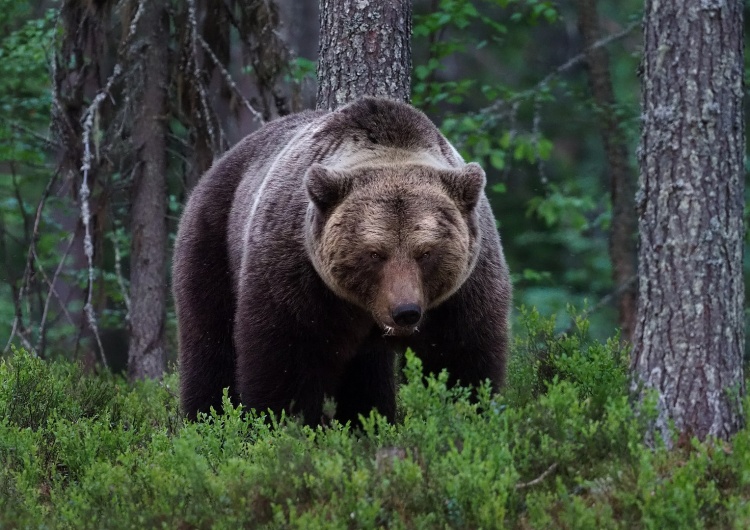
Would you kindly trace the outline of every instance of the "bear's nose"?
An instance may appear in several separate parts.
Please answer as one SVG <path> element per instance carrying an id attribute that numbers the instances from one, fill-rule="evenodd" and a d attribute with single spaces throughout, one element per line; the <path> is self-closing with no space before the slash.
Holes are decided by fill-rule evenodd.
<path id="1" fill-rule="evenodd" d="M 420 320 L 422 312 L 420 306 L 413 303 L 403 304 L 398 306 L 393 309 L 391 315 L 395 323 L 400 326 L 410 326 L 416 324 Z"/>

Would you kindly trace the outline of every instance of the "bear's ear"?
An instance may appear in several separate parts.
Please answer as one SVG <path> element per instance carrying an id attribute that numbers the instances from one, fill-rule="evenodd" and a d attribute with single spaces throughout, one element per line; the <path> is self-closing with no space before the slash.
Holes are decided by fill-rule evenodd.
<path id="1" fill-rule="evenodd" d="M 478 202 L 486 183 L 485 173 L 479 164 L 472 162 L 457 170 L 451 170 L 441 174 L 441 180 L 447 191 L 451 197 L 464 212 L 471 212 Z"/>
<path id="2" fill-rule="evenodd" d="M 351 188 L 352 180 L 351 176 L 345 172 L 328 168 L 316 163 L 311 166 L 307 171 L 305 177 L 305 183 L 308 194 L 313 203 L 323 212 L 327 212 L 341 201 L 349 192 Z"/>

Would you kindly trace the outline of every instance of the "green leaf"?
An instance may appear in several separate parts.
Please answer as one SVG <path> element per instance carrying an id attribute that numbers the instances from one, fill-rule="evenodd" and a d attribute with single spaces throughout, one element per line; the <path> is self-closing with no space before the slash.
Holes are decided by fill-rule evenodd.
<path id="1" fill-rule="evenodd" d="M 507 188 L 505 184 L 503 183 L 496 183 L 491 186 L 491 190 L 496 193 L 499 193 L 503 194 L 507 192 Z"/>
<path id="2" fill-rule="evenodd" d="M 495 169 L 502 170 L 505 168 L 505 154 L 503 151 L 499 151 L 495 150 L 490 153 L 490 163 Z"/>

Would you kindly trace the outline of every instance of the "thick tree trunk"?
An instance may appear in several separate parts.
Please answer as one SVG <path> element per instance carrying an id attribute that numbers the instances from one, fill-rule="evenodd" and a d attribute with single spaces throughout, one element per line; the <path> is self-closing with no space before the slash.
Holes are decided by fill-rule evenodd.
<path id="1" fill-rule="evenodd" d="M 317 108 L 331 110 L 364 95 L 386 97 L 406 102 L 410 102 L 411 56 L 411 0 L 320 0 L 320 40 L 318 64 L 318 85 Z"/>
<path id="2" fill-rule="evenodd" d="M 610 184 L 612 208 L 612 218 L 609 248 L 614 280 L 618 291 L 617 303 L 619 314 L 619 321 L 623 339 L 631 340 L 635 321 L 636 299 L 635 277 L 636 273 L 636 255 L 635 236 L 637 224 L 635 206 L 635 179 L 628 163 L 628 154 L 625 141 L 620 131 L 620 124 L 614 109 L 615 101 L 610 75 L 608 54 L 604 47 L 595 47 L 596 42 L 600 38 L 597 8 L 597 0 L 578 0 L 578 25 L 583 37 L 592 94 L 601 116 L 600 129 L 610 173 Z"/>
<path id="3" fill-rule="evenodd" d="M 107 196 L 103 183 L 104 167 L 111 161 L 99 156 L 100 151 L 96 139 L 97 135 L 108 128 L 112 121 L 114 102 L 112 98 L 99 96 L 108 92 L 106 75 L 101 70 L 108 57 L 107 30 L 110 5 L 95 9 L 76 0 L 65 0 L 60 7 L 59 25 L 61 32 L 59 49 L 55 53 L 53 73 L 52 131 L 61 148 L 58 153 L 59 171 L 64 175 L 65 189 L 71 191 L 80 213 L 79 221 L 70 217 L 71 212 L 64 208 L 51 215 L 65 228 L 77 235 L 70 252 L 73 267 L 85 273 L 89 283 L 82 289 L 76 282 L 60 281 L 66 285 L 55 288 L 62 299 L 70 302 L 80 300 L 83 311 L 69 313 L 80 331 L 72 338 L 76 344 L 70 346 L 77 357 L 82 338 L 92 344 L 83 349 L 84 364 L 95 364 L 97 349 L 104 366 L 108 364 L 101 342 L 97 315 L 103 307 L 95 293 L 99 284 L 95 280 L 94 268 L 101 266 L 103 256 L 101 250 L 105 235 L 101 228 L 102 208 Z M 96 120 L 88 114 L 93 108 Z M 106 138 L 106 133 L 98 138 Z"/>
<path id="4" fill-rule="evenodd" d="M 131 253 L 131 286 L 130 337 L 128 359 L 128 374 L 131 379 L 162 377 L 165 366 L 164 331 L 166 315 L 166 259 L 167 237 L 166 214 L 166 100 L 168 77 L 168 45 L 169 21 L 166 0 L 154 0 L 145 4 L 146 11 L 140 20 L 139 37 L 132 46 L 144 54 L 142 61 L 138 61 L 128 79 L 131 94 L 138 94 L 140 98 L 137 108 L 140 112 L 134 119 L 133 144 L 137 159 L 136 174 L 133 184 L 133 197 L 131 217 L 132 242 Z"/>
<path id="5" fill-rule="evenodd" d="M 668 419 L 685 435 L 728 437 L 742 425 L 741 397 L 745 393 L 742 371 L 744 340 L 743 303 L 744 292 L 743 277 L 744 130 L 743 107 L 743 6 L 741 0 L 665 2 L 646 0 L 643 84 L 643 126 L 640 152 L 641 180 L 638 198 L 640 241 L 639 260 L 640 280 L 637 319 L 634 340 L 633 365 L 638 380 L 658 392 L 660 408 L 659 428 L 664 436 Z"/>
<path id="6" fill-rule="evenodd" d="M 282 86 L 283 76 L 288 73 L 290 54 L 287 45 L 280 36 L 280 28 L 279 9 L 275 2 L 266 0 L 262 2 L 248 2 L 241 11 L 240 31 L 245 37 L 249 44 L 246 60 L 252 65 L 257 88 L 263 108 L 263 117 L 267 122 L 290 113 L 290 103 L 288 99 L 288 95 Z"/>

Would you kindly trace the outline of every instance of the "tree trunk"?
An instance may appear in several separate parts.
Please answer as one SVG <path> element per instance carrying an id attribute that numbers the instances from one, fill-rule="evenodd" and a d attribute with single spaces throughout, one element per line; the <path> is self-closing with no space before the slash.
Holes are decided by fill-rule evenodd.
<path id="1" fill-rule="evenodd" d="M 166 315 L 166 253 L 167 243 L 166 204 L 166 100 L 168 77 L 168 48 L 169 20 L 166 0 L 154 0 L 145 4 L 146 10 L 140 20 L 140 36 L 133 44 L 134 54 L 144 53 L 142 60 L 136 60 L 134 70 L 128 77 L 130 93 L 140 95 L 137 109 L 141 112 L 134 118 L 133 142 L 137 160 L 132 192 L 133 196 L 131 219 L 132 240 L 131 253 L 131 286 L 130 337 L 128 359 L 128 374 L 131 379 L 162 377 L 165 367 L 164 331 Z"/>
<path id="2" fill-rule="evenodd" d="M 365 95 L 385 97 L 406 102 L 410 102 L 411 58 L 411 0 L 320 0 L 320 40 L 318 64 L 318 85 L 317 108 L 331 110 Z"/>
<path id="3" fill-rule="evenodd" d="M 745 393 L 742 368 L 744 342 L 743 297 L 744 120 L 743 115 L 743 6 L 741 0 L 665 2 L 646 0 L 642 94 L 643 126 L 640 150 L 641 181 L 638 196 L 640 241 L 639 260 L 640 280 L 637 317 L 632 364 L 638 380 L 656 391 L 659 398 L 659 431 L 667 438 L 667 421 L 671 419 L 683 435 L 728 437 L 742 426 L 741 396 Z"/>
<path id="4" fill-rule="evenodd" d="M 610 173 L 610 183 L 612 210 L 609 250 L 613 271 L 613 278 L 618 291 L 617 303 L 619 314 L 619 322 L 623 339 L 631 341 L 635 320 L 636 298 L 635 276 L 636 272 L 636 258 L 635 235 L 636 231 L 635 190 L 635 180 L 628 163 L 628 154 L 626 144 L 620 130 L 620 124 L 614 109 L 615 101 L 610 75 L 608 54 L 603 46 L 594 46 L 600 37 L 598 15 L 596 5 L 598 0 L 578 0 L 578 24 L 583 38 L 592 94 L 600 115 L 600 129 Z"/>
<path id="5" fill-rule="evenodd" d="M 66 303 L 79 299 L 83 309 L 80 313 L 71 312 L 70 322 L 76 324 L 78 330 L 71 348 L 77 358 L 82 337 L 94 344 L 84 347 L 84 364 L 95 363 L 97 349 L 103 365 L 107 366 L 107 357 L 101 345 L 100 332 L 97 316 L 104 306 L 97 304 L 95 272 L 103 257 L 100 251 L 105 234 L 98 230 L 103 226 L 95 220 L 101 216 L 101 208 L 107 193 L 104 189 L 103 169 L 109 161 L 99 155 L 97 141 L 107 137 L 102 133 L 112 122 L 114 102 L 112 98 L 98 96 L 108 92 L 106 75 L 102 71 L 108 55 L 107 32 L 110 6 L 105 5 L 96 10 L 75 0 L 62 1 L 59 17 L 60 45 L 54 57 L 52 84 L 51 126 L 60 148 L 58 170 L 65 176 L 63 189 L 70 192 L 80 212 L 78 221 L 70 217 L 71 212 L 65 208 L 51 214 L 64 228 L 74 233 L 76 238 L 71 248 L 72 267 L 83 272 L 87 277 L 88 284 L 83 288 L 75 282 L 62 280 L 66 285 L 55 288 Z M 94 108 L 95 119 L 87 114 Z"/>
<path id="6" fill-rule="evenodd" d="M 291 50 L 294 56 L 312 61 L 317 59 L 319 36 L 319 28 L 317 23 L 309 23 L 319 19 L 319 6 L 314 2 L 301 2 L 297 0 L 277 0 L 280 16 L 282 23 L 280 29 L 283 38 Z M 314 78 L 303 81 L 295 90 L 292 105 L 295 112 L 315 106 L 316 102 L 317 84 Z"/>

